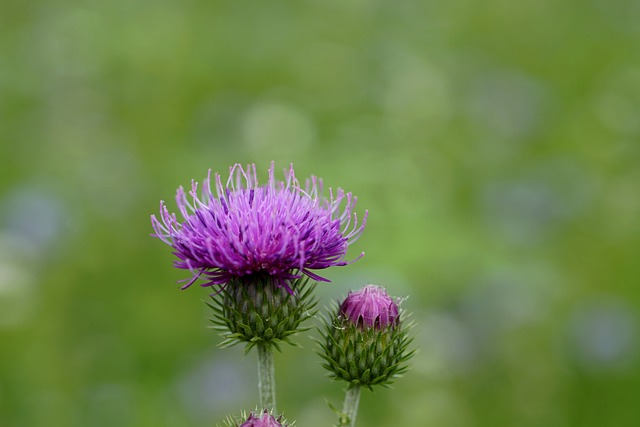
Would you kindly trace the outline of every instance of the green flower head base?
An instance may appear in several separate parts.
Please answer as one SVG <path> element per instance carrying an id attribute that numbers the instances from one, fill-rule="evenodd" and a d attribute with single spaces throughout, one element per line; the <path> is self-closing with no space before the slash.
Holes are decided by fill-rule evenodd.
<path id="1" fill-rule="evenodd" d="M 345 380 L 351 384 L 371 387 L 378 384 L 387 385 L 407 369 L 406 362 L 414 353 L 406 350 L 412 339 L 408 334 L 411 325 L 404 325 L 401 318 L 402 314 L 398 307 L 398 302 L 390 297 L 383 288 L 373 285 L 367 285 L 360 290 L 351 293 L 324 322 L 324 339 L 320 344 L 322 350 L 320 354 L 325 360 L 324 366 L 333 378 Z"/>
<path id="2" fill-rule="evenodd" d="M 288 290 L 280 286 L 267 275 L 254 275 L 246 284 L 236 283 L 233 279 L 219 294 L 211 296 L 211 300 L 207 303 L 214 313 L 211 320 L 224 339 L 219 346 L 226 347 L 245 342 L 245 352 L 249 351 L 256 345 L 272 346 L 280 350 L 280 342 L 293 343 L 290 339 L 293 334 L 310 329 L 300 325 L 315 314 L 317 302 L 313 294 L 315 283 L 308 284 L 308 277 L 289 282 Z"/>

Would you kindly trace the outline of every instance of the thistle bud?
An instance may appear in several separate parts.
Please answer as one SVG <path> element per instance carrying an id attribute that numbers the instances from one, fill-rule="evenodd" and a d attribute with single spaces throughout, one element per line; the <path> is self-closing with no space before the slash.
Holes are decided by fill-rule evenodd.
<path id="1" fill-rule="evenodd" d="M 361 290 L 354 292 L 350 292 L 348 296 L 340 306 L 340 312 L 342 316 L 346 317 L 349 321 L 362 329 L 367 328 L 372 328 L 380 329 L 396 325 L 399 315 L 397 303 L 390 297 L 383 288 L 373 285 L 366 285 Z"/>
<path id="2" fill-rule="evenodd" d="M 217 295 L 212 296 L 212 302 L 208 304 L 214 310 L 214 317 L 210 320 L 215 324 L 214 328 L 220 330 L 224 339 L 220 345 L 225 347 L 242 342 L 246 343 L 245 351 L 249 351 L 254 346 L 259 343 L 278 348 L 281 341 L 290 343 L 290 336 L 297 332 L 307 330 L 299 325 L 314 314 L 316 302 L 312 294 L 314 284 L 307 284 L 307 279 L 300 279 L 287 283 L 286 287 L 268 275 L 254 275 L 249 278 L 233 280 Z"/>
<path id="3" fill-rule="evenodd" d="M 217 424 L 218 427 L 289 427 L 289 425 L 283 417 L 282 414 L 276 417 L 269 411 L 265 409 L 260 415 L 257 415 L 258 411 L 251 411 L 248 416 L 245 411 L 239 416 L 236 415 L 232 416 L 228 416 L 222 424 Z"/>
<path id="4" fill-rule="evenodd" d="M 405 363 L 414 353 L 406 351 L 411 339 L 406 332 L 409 328 L 402 324 L 397 300 L 392 299 L 383 288 L 373 285 L 367 285 L 361 290 L 349 293 L 346 299 L 339 305 L 330 318 L 325 320 L 324 340 L 321 344 L 321 355 L 326 362 L 323 366 L 330 371 L 332 377 L 344 380 L 352 384 L 362 385 L 370 387 L 377 384 L 389 384 L 393 378 L 399 375 L 407 369 Z"/>
<path id="5" fill-rule="evenodd" d="M 283 417 L 280 417 L 277 419 L 266 410 L 265 410 L 259 418 L 252 413 L 250 415 L 248 419 L 239 426 L 241 427 L 282 427 L 281 421 Z"/>

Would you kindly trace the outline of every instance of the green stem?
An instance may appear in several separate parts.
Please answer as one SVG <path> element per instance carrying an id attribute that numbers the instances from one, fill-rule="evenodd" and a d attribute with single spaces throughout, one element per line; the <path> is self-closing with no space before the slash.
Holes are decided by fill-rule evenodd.
<path id="1" fill-rule="evenodd" d="M 356 384 L 351 384 L 347 390 L 345 396 L 342 412 L 342 416 L 340 422 L 340 427 L 354 427 L 357 413 L 360 396 L 360 386 Z"/>
<path id="2" fill-rule="evenodd" d="M 261 409 L 267 409 L 276 412 L 275 380 L 274 359 L 272 349 L 267 345 L 261 343 L 256 345 L 258 352 L 258 380 L 259 398 Z"/>

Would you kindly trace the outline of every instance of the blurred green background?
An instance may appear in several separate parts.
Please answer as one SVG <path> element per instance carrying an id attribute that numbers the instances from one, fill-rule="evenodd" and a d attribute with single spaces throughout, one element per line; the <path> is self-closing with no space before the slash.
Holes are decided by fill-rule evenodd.
<path id="1" fill-rule="evenodd" d="M 331 187 L 342 187 L 358 196 L 358 212 L 370 211 L 366 232 L 350 249 L 367 255 L 353 265 L 325 272 L 334 282 L 318 287 L 323 306 L 368 282 L 384 285 L 392 295 L 409 296 L 404 305 L 418 323 L 412 371 L 390 389 L 363 392 L 358 425 L 373 427 L 404 425 L 464 427 L 529 426 L 640 426 L 640 260 L 640 4 L 637 0 L 489 1 L 452 0 L 154 1 L 1 1 L 0 6 L 0 427 L 114 426 L 212 426 L 227 415 L 256 405 L 255 355 L 215 348 L 220 339 L 207 327 L 206 290 L 195 287 L 181 292 L 176 282 L 186 275 L 171 268 L 171 249 L 151 237 L 150 217 L 162 199 L 172 202 L 176 187 L 204 177 L 208 168 L 225 173 L 233 163 L 255 162 L 263 178 L 272 159 L 280 170 L 293 161 L 299 178 L 318 174 Z M 308 333 L 298 339 L 304 348 L 288 348 L 276 358 L 279 407 L 301 427 L 328 426 L 335 420 L 324 399 L 340 407 L 344 385 L 326 380 Z"/>

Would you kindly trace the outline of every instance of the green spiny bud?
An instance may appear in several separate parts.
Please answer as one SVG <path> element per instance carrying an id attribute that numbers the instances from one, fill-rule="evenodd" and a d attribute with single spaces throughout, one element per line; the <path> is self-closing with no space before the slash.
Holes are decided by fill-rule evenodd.
<path id="1" fill-rule="evenodd" d="M 411 325 L 405 327 L 401 321 L 397 302 L 390 298 L 382 287 L 368 285 L 359 291 L 350 293 L 343 303 L 339 305 L 325 321 L 324 330 L 324 341 L 320 343 L 322 350 L 321 355 L 326 362 L 323 366 L 330 371 L 332 377 L 356 384 L 370 387 L 377 384 L 389 384 L 393 378 L 399 375 L 407 369 L 405 362 L 412 356 L 413 352 L 407 352 L 407 348 L 412 339 L 407 332 Z"/>

